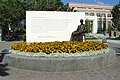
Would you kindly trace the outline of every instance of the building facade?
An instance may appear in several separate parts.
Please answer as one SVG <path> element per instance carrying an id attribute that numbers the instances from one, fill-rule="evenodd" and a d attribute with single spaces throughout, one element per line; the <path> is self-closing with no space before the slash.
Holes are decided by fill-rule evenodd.
<path id="1" fill-rule="evenodd" d="M 97 24 L 96 28 L 98 28 L 97 31 L 99 33 L 101 33 L 101 30 L 107 32 L 108 32 L 109 29 L 112 25 L 112 20 L 111 22 L 112 16 L 111 11 L 113 7 L 114 6 L 109 5 L 105 5 L 93 4 L 85 4 L 73 3 L 69 3 L 69 7 L 73 9 L 74 11 L 81 12 L 85 12 L 85 16 L 92 16 L 90 17 L 95 16 L 97 16 Z"/>

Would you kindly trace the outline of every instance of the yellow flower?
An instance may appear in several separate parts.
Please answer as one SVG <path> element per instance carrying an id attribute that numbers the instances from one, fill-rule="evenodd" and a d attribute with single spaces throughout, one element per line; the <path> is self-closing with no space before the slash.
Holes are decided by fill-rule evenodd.
<path id="1" fill-rule="evenodd" d="M 98 42 L 93 41 L 79 42 L 76 41 L 72 42 L 68 41 L 64 41 L 62 42 L 47 42 L 41 43 L 43 42 L 37 43 L 32 43 L 28 45 L 27 44 L 26 42 L 22 42 L 16 43 L 11 46 L 11 49 L 22 51 L 27 52 L 44 52 L 48 54 L 53 53 L 59 52 L 60 53 L 72 53 L 70 52 L 74 53 L 77 52 L 92 51 L 90 50 L 94 51 L 102 49 L 105 49 L 109 47 L 107 46 L 109 45 Z"/>

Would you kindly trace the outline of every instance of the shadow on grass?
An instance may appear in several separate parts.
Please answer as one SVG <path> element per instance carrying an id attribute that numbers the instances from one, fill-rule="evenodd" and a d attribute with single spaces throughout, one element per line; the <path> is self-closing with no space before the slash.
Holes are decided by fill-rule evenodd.
<path id="1" fill-rule="evenodd" d="M 0 76 L 8 76 L 10 74 L 6 72 L 6 71 L 10 70 L 6 68 L 6 65 L 2 64 L 0 64 Z"/>

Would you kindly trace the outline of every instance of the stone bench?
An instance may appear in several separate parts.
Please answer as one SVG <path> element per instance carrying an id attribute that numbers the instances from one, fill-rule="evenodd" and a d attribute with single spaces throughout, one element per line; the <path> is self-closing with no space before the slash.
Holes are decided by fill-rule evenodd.
<path id="1" fill-rule="evenodd" d="M 10 54 L 9 49 L 2 49 L 4 50 L 0 51 L 0 61 L 2 61 L 5 55 L 5 54 L 9 54 L 9 52 Z"/>

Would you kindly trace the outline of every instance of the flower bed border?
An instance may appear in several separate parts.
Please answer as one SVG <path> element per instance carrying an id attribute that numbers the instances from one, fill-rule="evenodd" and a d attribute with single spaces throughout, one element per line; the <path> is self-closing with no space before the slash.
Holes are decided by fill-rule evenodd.
<path id="1" fill-rule="evenodd" d="M 94 69 L 106 66 L 111 64 L 115 62 L 116 61 L 116 57 L 115 52 L 114 50 L 109 50 L 109 52 L 108 53 L 95 56 L 81 57 L 68 57 L 64 58 L 63 56 L 62 58 L 58 57 L 60 58 L 56 57 L 58 58 L 53 57 L 55 58 L 47 57 L 48 58 L 44 57 L 39 58 L 37 57 L 31 57 L 21 56 L 14 54 L 9 54 L 5 55 L 4 60 L 3 58 L 3 63 L 8 64 L 10 66 L 22 69 L 31 70 L 39 71 L 54 72 L 70 71 L 85 70 Z"/>
<path id="2" fill-rule="evenodd" d="M 79 53 L 75 52 L 77 53 L 54 53 L 48 54 L 41 52 L 36 53 L 32 52 L 22 52 L 15 50 L 9 50 L 10 53 L 22 56 L 35 57 L 82 57 L 95 56 L 102 55 L 103 54 L 107 54 L 108 53 L 110 49 L 108 47 L 107 49 L 103 49 L 95 51 L 87 51 Z"/>

